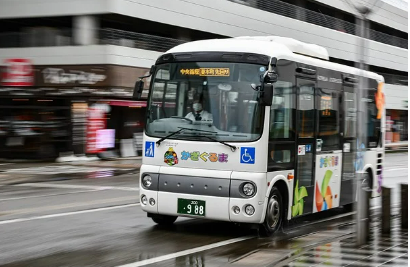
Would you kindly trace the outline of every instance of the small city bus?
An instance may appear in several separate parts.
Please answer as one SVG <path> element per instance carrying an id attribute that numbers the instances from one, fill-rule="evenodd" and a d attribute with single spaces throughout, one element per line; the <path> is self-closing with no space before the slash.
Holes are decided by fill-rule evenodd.
<path id="1" fill-rule="evenodd" d="M 373 197 L 380 196 L 384 150 L 384 118 L 383 77 L 377 74 L 330 62 L 327 50 L 321 46 L 304 43 L 294 39 L 274 36 L 264 37 L 242 37 L 196 41 L 176 46 L 160 56 L 150 70 L 151 78 L 143 143 L 143 160 L 140 172 L 140 198 L 142 210 L 158 224 L 173 224 L 178 216 L 235 222 L 256 226 L 268 236 L 278 230 L 284 222 L 300 216 L 319 212 L 353 203 L 356 199 L 356 172 L 365 173 L 365 182 Z M 367 133 L 365 138 L 357 139 L 358 100 L 355 89 L 362 78 Z M 140 98 L 144 77 L 139 77 L 134 90 L 134 98 Z"/>

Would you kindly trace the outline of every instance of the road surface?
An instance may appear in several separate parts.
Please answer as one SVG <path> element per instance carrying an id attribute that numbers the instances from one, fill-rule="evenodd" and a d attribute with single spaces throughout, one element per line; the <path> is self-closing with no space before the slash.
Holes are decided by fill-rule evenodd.
<path id="1" fill-rule="evenodd" d="M 157 227 L 139 207 L 139 194 L 138 173 L 124 174 L 117 176 L 91 174 L 75 179 L 75 174 L 60 180 L 57 172 L 50 181 L 43 182 L 14 184 L 0 187 L 0 266 L 18 267 L 29 266 L 35 267 L 54 266 L 135 266 L 263 266 L 293 249 L 322 241 L 327 238 L 336 239 L 352 232 L 352 216 L 341 209 L 335 210 L 321 216 L 303 218 L 285 226 L 279 234 L 269 238 L 259 238 L 256 231 L 229 223 L 196 219 L 179 218 L 173 227 Z M 386 154 L 383 184 L 394 188 L 393 205 L 399 204 L 398 183 L 407 182 L 408 176 L 407 153 Z M 253 258 L 251 253 L 257 250 L 266 252 Z M 43 172 L 46 170 L 26 170 L 19 171 L 27 173 Z M 372 200 L 373 208 L 380 204 L 380 200 Z"/>

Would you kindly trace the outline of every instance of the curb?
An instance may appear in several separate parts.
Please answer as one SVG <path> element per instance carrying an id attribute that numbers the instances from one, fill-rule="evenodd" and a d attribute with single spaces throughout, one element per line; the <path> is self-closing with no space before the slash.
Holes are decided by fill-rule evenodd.
<path id="1" fill-rule="evenodd" d="M 84 172 L 76 173 L 62 174 L 64 175 L 58 174 L 51 174 L 47 175 L 41 174 L 30 176 L 14 177 L 13 179 L 13 174 L 5 174 L 0 171 L 0 188 L 3 186 L 20 184 L 25 183 L 34 183 L 59 181 L 68 180 L 73 180 L 90 179 L 86 177 L 81 176 L 91 175 L 95 172 Z M 133 173 L 138 171 L 139 173 L 139 168 L 133 168 L 129 169 L 118 169 L 109 177 L 114 177 Z M 2 182 L 2 177 L 3 175 L 5 178 Z"/>
<path id="2" fill-rule="evenodd" d="M 64 164 L 73 166 L 77 166 L 94 167 L 103 167 L 110 168 L 125 169 L 129 169 L 131 168 L 139 170 L 141 168 L 141 164 L 120 164 L 122 165 L 116 164 L 118 165 L 113 164 L 105 165 L 106 164 L 90 163 L 76 163 L 69 162 L 65 163 L 58 163 L 60 164 Z"/>

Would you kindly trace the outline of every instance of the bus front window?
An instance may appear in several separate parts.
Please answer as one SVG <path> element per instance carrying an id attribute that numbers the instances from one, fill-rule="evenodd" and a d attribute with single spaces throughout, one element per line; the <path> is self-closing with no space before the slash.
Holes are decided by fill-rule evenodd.
<path id="1" fill-rule="evenodd" d="M 173 63 L 158 65 L 152 81 L 151 94 L 149 99 L 146 132 L 148 136 L 162 138 L 183 128 L 189 128 L 189 131 L 181 131 L 173 136 L 172 139 L 190 140 L 198 140 L 205 136 L 211 137 L 219 141 L 253 141 L 258 139 L 262 133 L 264 109 L 258 103 L 259 93 L 255 90 L 260 84 L 260 76 L 267 69 L 263 66 L 254 64 L 218 62 L 197 62 L 195 63 Z"/>

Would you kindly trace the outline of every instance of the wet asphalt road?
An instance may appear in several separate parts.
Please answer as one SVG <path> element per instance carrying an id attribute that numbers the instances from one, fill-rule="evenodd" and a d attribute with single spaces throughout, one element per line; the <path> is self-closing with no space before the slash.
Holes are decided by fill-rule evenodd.
<path id="1" fill-rule="evenodd" d="M 336 209 L 320 216 L 312 216 L 300 219 L 285 227 L 281 233 L 269 238 L 258 238 L 256 231 L 229 223 L 194 219 L 179 218 L 174 226 L 166 228 L 157 227 L 139 207 L 137 173 L 110 177 L 64 180 L 53 179 L 47 182 L 17 184 L 0 187 L 0 266 L 18 267 L 23 266 L 123 266 L 184 266 L 264 266 L 294 249 L 328 239 L 335 239 L 352 233 L 352 216 L 344 216 L 343 209 Z M 398 204 L 398 183 L 407 182 L 408 176 L 407 153 L 386 154 L 384 172 L 384 184 L 393 188 L 393 204 Z M 264 252 L 253 258 L 248 254 L 256 250 Z M 373 206 L 379 205 L 380 201 L 376 199 L 371 202 Z"/>

